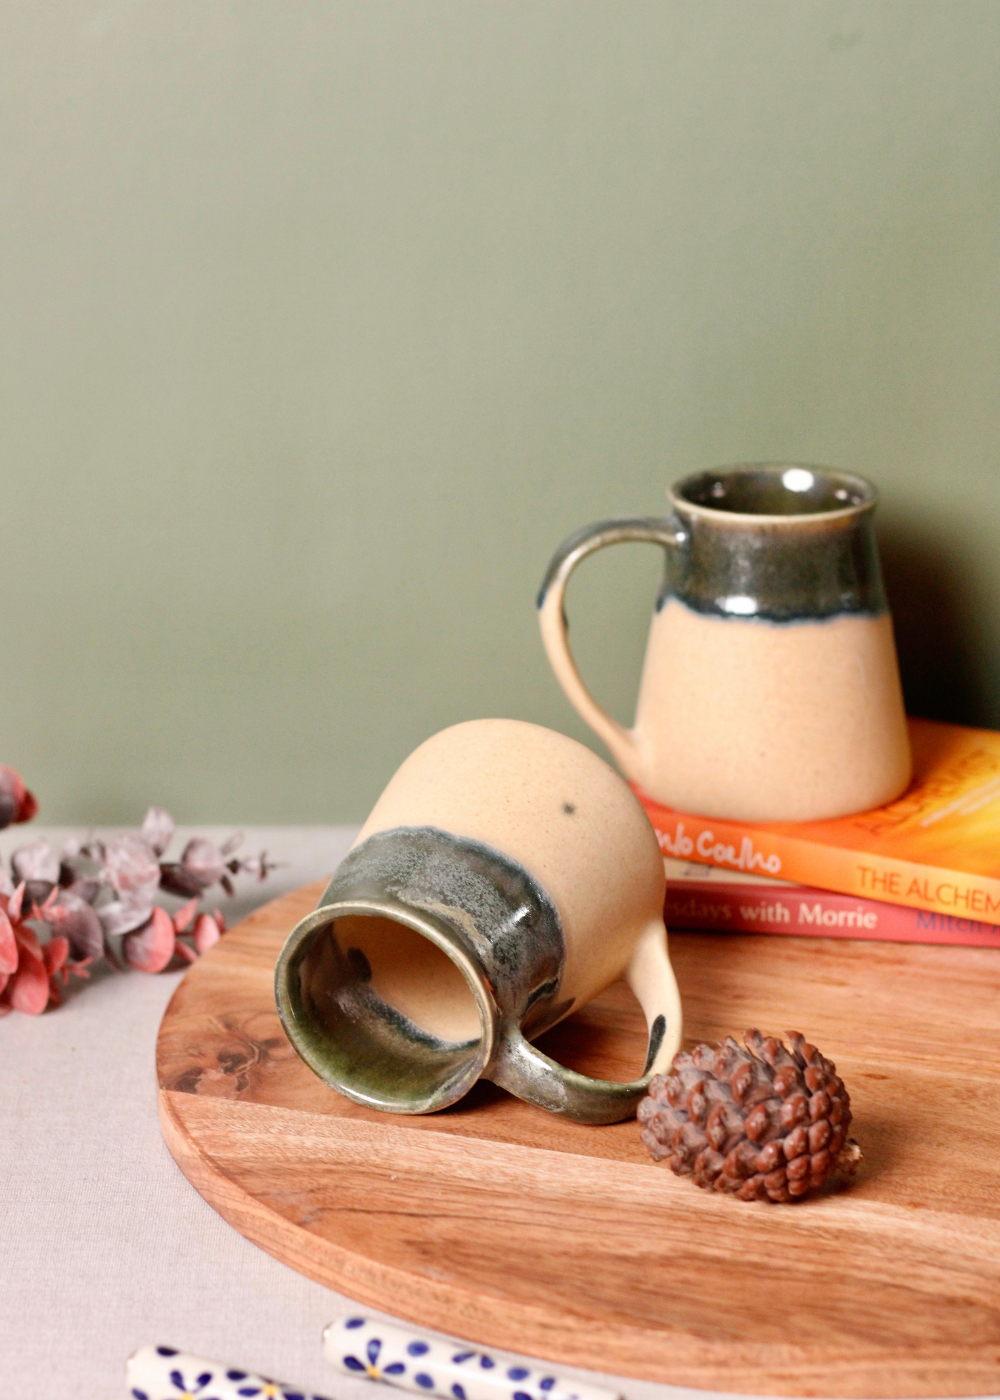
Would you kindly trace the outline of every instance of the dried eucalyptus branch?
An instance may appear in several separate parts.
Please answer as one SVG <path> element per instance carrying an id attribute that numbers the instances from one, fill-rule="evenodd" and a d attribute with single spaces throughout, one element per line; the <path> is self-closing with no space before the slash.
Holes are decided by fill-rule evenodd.
<path id="1" fill-rule="evenodd" d="M 265 853 L 245 860 L 233 854 L 244 838 L 236 833 L 220 847 L 200 836 L 188 841 L 177 861 L 162 860 L 174 836 L 174 819 L 162 808 L 150 807 L 140 831 L 124 833 L 104 842 L 91 835 L 85 841 L 69 840 L 59 856 L 44 839 L 27 844 L 12 852 L 10 876 L 0 865 L 0 1017 L 15 1009 L 34 1015 L 62 1002 L 62 990 L 71 976 L 88 978 L 91 965 L 102 957 L 119 970 L 127 966 L 150 974 L 167 968 L 176 958 L 190 963 L 219 940 L 226 927 L 221 911 L 199 911 L 201 898 L 216 884 L 233 895 L 232 877 L 245 872 L 263 880 L 274 867 Z M 0 826 L 28 819 L 38 808 L 14 770 L 0 767 Z M 160 890 L 189 899 L 173 916 L 154 902 Z"/>

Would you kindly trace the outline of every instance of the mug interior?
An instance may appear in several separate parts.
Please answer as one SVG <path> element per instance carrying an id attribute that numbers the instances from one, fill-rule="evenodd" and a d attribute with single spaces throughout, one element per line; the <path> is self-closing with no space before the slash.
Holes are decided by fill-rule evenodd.
<path id="1" fill-rule="evenodd" d="M 388 1111 L 421 1112 L 442 1107 L 462 1096 L 485 1068 L 492 1046 L 490 1018 L 470 968 L 463 965 L 449 945 L 400 920 L 375 911 L 347 913 L 321 923 L 302 940 L 282 978 L 290 1015 L 283 1017 L 294 1046 L 314 1071 L 335 1088 L 359 1102 Z"/>
<path id="2" fill-rule="evenodd" d="M 713 511 L 752 516 L 785 517 L 807 515 L 821 515 L 853 510 L 872 505 L 877 497 L 873 486 L 862 478 L 827 468 L 792 464 L 758 464 L 704 471 L 685 478 L 673 486 L 672 493 L 677 502 Z"/>

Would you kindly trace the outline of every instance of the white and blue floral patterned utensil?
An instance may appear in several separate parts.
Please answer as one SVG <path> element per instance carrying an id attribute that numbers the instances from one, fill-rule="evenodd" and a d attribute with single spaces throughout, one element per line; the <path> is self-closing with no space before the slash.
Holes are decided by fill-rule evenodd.
<path id="1" fill-rule="evenodd" d="M 131 1355 L 126 1364 L 126 1382 L 131 1400 L 251 1400 L 254 1396 L 271 1400 L 325 1400 L 321 1396 L 238 1368 L 163 1346 L 145 1346 Z"/>
<path id="2" fill-rule="evenodd" d="M 356 1314 L 333 1321 L 323 1333 L 324 1356 L 332 1365 L 349 1376 L 366 1376 L 413 1392 L 436 1396 L 443 1400 L 621 1400 L 616 1392 L 557 1376 L 544 1369 L 505 1362 L 464 1344 L 427 1338 Z"/>

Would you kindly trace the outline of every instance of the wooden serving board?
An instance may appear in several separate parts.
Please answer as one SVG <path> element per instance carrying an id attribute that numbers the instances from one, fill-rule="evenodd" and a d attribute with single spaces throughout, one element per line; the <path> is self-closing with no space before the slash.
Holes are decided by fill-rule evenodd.
<path id="1" fill-rule="evenodd" d="M 801 1030 L 835 1061 L 850 1090 L 865 1162 L 855 1183 L 790 1206 L 746 1204 L 707 1193 L 650 1162 L 633 1122 L 602 1128 L 580 1127 L 524 1105 L 484 1083 L 457 1106 L 431 1117 L 391 1116 L 366 1110 L 331 1092 L 293 1053 L 280 1028 L 272 996 L 272 968 L 286 933 L 319 899 L 319 883 L 262 908 L 188 971 L 164 1015 L 157 1051 L 161 1124 L 170 1150 L 193 1186 L 240 1232 L 297 1270 L 367 1304 L 455 1336 L 592 1369 L 726 1391 L 856 1397 L 983 1395 L 1000 1389 L 1000 951 L 773 936 L 672 935 L 671 950 L 686 1007 L 686 1044 L 755 1026 L 765 1031 Z M 618 985 L 541 1041 L 550 1054 L 587 1073 L 626 1080 L 641 1071 L 646 1031 L 630 992 Z"/>

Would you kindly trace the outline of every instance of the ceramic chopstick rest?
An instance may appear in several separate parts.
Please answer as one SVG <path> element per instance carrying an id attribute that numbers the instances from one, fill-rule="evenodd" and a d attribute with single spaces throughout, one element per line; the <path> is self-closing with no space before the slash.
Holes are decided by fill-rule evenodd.
<path id="1" fill-rule="evenodd" d="M 322 1396 L 295 1386 L 272 1380 L 256 1373 L 164 1346 L 145 1346 L 133 1353 L 126 1362 L 126 1382 L 131 1400 L 224 1400 L 250 1400 L 254 1397 L 272 1400 L 325 1400 Z"/>
<path id="2" fill-rule="evenodd" d="M 617 1392 L 553 1375 L 549 1370 L 504 1362 L 463 1343 L 430 1338 L 356 1315 L 335 1320 L 323 1333 L 324 1356 L 333 1366 L 348 1376 L 365 1376 L 420 1394 L 437 1396 L 444 1400 L 621 1400 Z"/>

